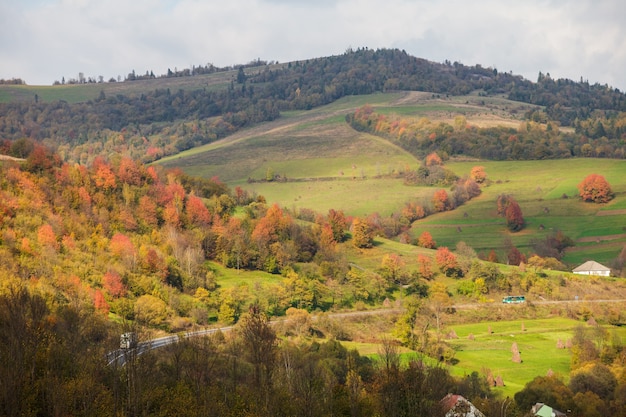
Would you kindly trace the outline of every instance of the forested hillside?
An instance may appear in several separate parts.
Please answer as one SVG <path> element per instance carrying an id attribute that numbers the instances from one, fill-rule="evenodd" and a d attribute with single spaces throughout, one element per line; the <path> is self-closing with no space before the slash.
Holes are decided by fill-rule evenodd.
<path id="1" fill-rule="evenodd" d="M 460 95 L 478 91 L 483 95 L 501 95 L 511 99 L 544 106 L 544 111 L 527 115 L 530 121 L 543 122 L 551 121 L 556 126 L 576 126 L 578 137 L 619 141 L 624 133 L 623 119 L 617 119 L 619 112 L 626 110 L 624 93 L 606 86 L 568 80 L 554 80 L 548 75 L 540 74 L 536 83 L 496 69 L 447 62 L 440 64 L 413 57 L 400 50 L 377 50 L 359 49 L 342 55 L 289 63 L 241 67 L 232 73 L 231 81 L 222 87 L 199 83 L 196 88 L 187 86 L 174 91 L 169 88 L 158 88 L 133 93 L 132 83 L 139 77 L 130 77 L 123 83 L 129 86 L 127 94 L 117 87 L 113 95 L 106 95 L 104 85 L 98 96 L 89 101 L 71 104 L 61 99 L 50 102 L 39 100 L 36 93 L 32 101 L 0 103 L 0 134 L 3 140 L 30 138 L 56 149 L 64 160 L 84 163 L 91 162 L 96 155 L 107 156 L 117 152 L 146 163 L 223 137 L 242 127 L 277 118 L 282 110 L 307 109 L 330 103 L 344 96 L 399 90 L 426 91 L 442 95 Z M 182 71 L 169 77 L 211 77 L 190 71 Z M 549 157 L 564 157 L 558 153 L 552 153 Z M 484 140 L 490 140 L 487 132 Z"/>
<path id="2" fill-rule="evenodd" d="M 576 120 L 576 132 L 559 131 L 558 124 L 549 121 L 544 112 L 532 112 L 530 119 L 519 128 L 501 126 L 481 128 L 468 123 L 463 116 L 457 116 L 453 124 L 399 116 L 388 116 L 376 113 L 372 106 L 364 106 L 346 117 L 347 122 L 357 130 L 375 134 L 395 142 L 417 157 L 433 152 L 437 152 L 450 156 L 468 156 L 492 160 L 534 160 L 579 157 L 597 157 L 622 159 L 626 154 L 624 139 L 626 135 L 626 112 L 611 118 L 604 118 L 582 121 Z"/>

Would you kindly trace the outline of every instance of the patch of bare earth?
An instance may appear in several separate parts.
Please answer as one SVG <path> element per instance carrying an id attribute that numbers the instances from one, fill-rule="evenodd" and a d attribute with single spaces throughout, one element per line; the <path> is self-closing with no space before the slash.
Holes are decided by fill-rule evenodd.
<path id="1" fill-rule="evenodd" d="M 614 210 L 608 210 L 598 211 L 596 214 L 596 216 L 605 216 L 622 215 L 626 215 L 626 209 L 616 209 Z"/>
<path id="2" fill-rule="evenodd" d="M 626 233 L 621 234 L 608 235 L 600 236 L 595 236 L 587 237 L 576 239 L 576 242 L 581 242 L 579 243 L 588 242 L 597 242 L 615 240 L 619 239 L 626 238 Z"/>
<path id="3" fill-rule="evenodd" d="M 407 91 L 403 96 L 392 102 L 391 101 L 391 106 L 406 105 L 421 103 L 428 100 L 432 100 L 433 93 L 413 91 Z"/>

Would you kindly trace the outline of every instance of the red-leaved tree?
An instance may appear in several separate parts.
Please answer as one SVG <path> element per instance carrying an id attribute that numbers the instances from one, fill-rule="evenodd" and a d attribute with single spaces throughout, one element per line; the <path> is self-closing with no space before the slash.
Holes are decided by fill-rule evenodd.
<path id="1" fill-rule="evenodd" d="M 605 203 L 609 201 L 613 198 L 613 194 L 610 185 L 602 175 L 596 174 L 590 174 L 577 186 L 582 200 L 597 203 Z"/>
<path id="2" fill-rule="evenodd" d="M 101 290 L 96 289 L 93 294 L 94 306 L 96 310 L 106 316 L 109 312 L 110 308 Z"/>
<path id="3" fill-rule="evenodd" d="M 521 230 L 524 226 L 525 223 L 520 206 L 514 198 L 509 195 L 503 194 L 498 196 L 497 201 L 497 212 L 499 216 L 505 216 L 507 228 L 514 232 Z"/>
<path id="4" fill-rule="evenodd" d="M 102 281 L 103 287 L 107 293 L 116 298 L 126 295 L 126 288 L 119 274 L 112 271 L 108 271 L 103 277 Z"/>
<path id="5" fill-rule="evenodd" d="M 518 203 L 514 199 L 510 198 L 508 206 L 505 212 L 506 223 L 508 229 L 514 232 L 521 230 L 524 226 L 525 221 L 524 220 L 521 209 Z"/>

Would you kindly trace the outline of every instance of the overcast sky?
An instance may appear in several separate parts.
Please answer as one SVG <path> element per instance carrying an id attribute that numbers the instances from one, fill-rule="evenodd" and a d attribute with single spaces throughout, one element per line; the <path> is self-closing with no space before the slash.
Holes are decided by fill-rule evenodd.
<path id="1" fill-rule="evenodd" d="M 479 64 L 522 75 L 536 82 L 538 72 L 549 73 L 554 78 L 584 79 L 626 90 L 626 13 L 621 0 L 280 0 L 0 0 L 0 78 L 21 78 L 31 85 L 50 85 L 56 80 L 77 78 L 80 71 L 87 77 L 122 78 L 134 69 L 138 75 L 152 70 L 156 75 L 165 74 L 168 68 L 182 69 L 210 63 L 220 67 L 249 62 L 255 59 L 283 62 L 341 54 L 349 47 L 400 48 L 415 56 L 438 62 L 448 60 L 470 65 Z"/>

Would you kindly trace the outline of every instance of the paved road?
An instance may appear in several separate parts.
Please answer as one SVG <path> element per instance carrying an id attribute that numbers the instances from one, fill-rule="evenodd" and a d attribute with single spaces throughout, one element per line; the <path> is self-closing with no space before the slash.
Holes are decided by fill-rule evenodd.
<path id="1" fill-rule="evenodd" d="M 574 300 L 576 299 L 566 300 L 547 300 L 544 299 L 540 300 L 527 300 L 527 302 L 536 305 L 570 304 L 591 303 L 615 303 L 626 302 L 626 299 L 594 299 L 588 300 L 582 299 Z M 500 304 L 495 302 L 486 304 L 484 303 L 476 303 L 464 304 L 452 305 L 451 307 L 458 309 L 473 308 L 488 306 L 500 305 L 510 307 L 517 305 L 522 305 L 524 304 Z"/>
<path id="2" fill-rule="evenodd" d="M 206 329 L 157 338 L 138 343 L 134 350 L 128 349 L 117 349 L 107 354 L 107 362 L 110 366 L 114 365 L 123 366 L 126 362 L 130 354 L 140 355 L 148 351 L 170 345 L 183 339 L 213 334 L 219 331 L 225 332 L 231 330 L 234 326 L 227 326 L 218 328 Z M 403 309 L 376 309 L 378 310 L 356 311 L 337 313 L 332 313 L 328 314 L 329 317 L 338 318 L 401 313 Z M 532 304 L 539 305 L 563 304 L 574 303 L 613 303 L 626 302 L 626 299 L 579 300 L 531 300 Z M 497 305 L 500 305 L 496 303 L 487 304 L 483 303 L 469 303 L 449 306 L 452 308 L 461 309 L 466 309 Z M 501 305 L 513 308 L 515 305 Z M 277 323 L 283 319 L 272 322 Z M 314 321 L 317 317 L 313 316 Z"/>
<path id="3" fill-rule="evenodd" d="M 107 356 L 107 362 L 109 366 L 115 365 L 118 366 L 123 366 L 131 354 L 136 355 L 140 355 L 148 351 L 170 345 L 179 341 L 183 338 L 188 338 L 208 335 L 213 334 L 219 331 L 228 331 L 232 329 L 232 326 L 226 326 L 226 327 L 207 329 L 168 336 L 161 337 L 138 343 L 136 347 L 131 349 L 117 349 L 108 353 Z"/>

